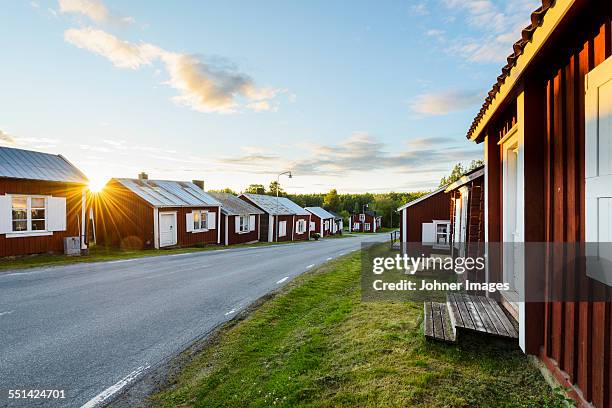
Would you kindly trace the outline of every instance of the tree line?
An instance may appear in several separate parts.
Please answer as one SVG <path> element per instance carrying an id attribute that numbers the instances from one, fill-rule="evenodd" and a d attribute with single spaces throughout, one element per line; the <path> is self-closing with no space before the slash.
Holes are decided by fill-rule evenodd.
<path id="1" fill-rule="evenodd" d="M 399 227 L 399 214 L 396 212 L 397 208 L 430 192 L 431 191 L 402 192 L 347 194 L 339 194 L 335 188 L 326 193 L 294 194 L 286 193 L 277 181 L 272 181 L 267 187 L 262 184 L 251 184 L 242 192 L 257 194 L 264 194 L 276 196 L 277 192 L 279 196 L 286 197 L 303 207 L 321 207 L 335 212 L 342 216 L 346 222 L 351 214 L 360 213 L 364 210 L 374 211 L 382 217 L 382 227 L 393 228 Z M 481 160 L 474 160 L 467 167 L 459 163 L 455 165 L 449 176 L 441 178 L 440 187 L 447 185 L 455 181 L 465 173 L 483 164 Z M 219 191 L 238 195 L 235 191 L 227 188 Z"/>

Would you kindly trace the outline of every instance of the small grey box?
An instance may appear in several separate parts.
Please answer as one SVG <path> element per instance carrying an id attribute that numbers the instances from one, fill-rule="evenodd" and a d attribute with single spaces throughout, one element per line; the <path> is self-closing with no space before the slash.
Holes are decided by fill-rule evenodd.
<path id="1" fill-rule="evenodd" d="M 80 241 L 79 237 L 65 237 L 64 240 L 64 254 L 70 256 L 77 256 L 81 254 Z"/>

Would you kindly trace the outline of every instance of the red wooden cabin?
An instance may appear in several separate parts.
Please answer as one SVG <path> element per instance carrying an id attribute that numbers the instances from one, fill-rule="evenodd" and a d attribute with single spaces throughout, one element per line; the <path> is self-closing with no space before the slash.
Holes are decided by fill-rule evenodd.
<path id="1" fill-rule="evenodd" d="M 75 237 L 77 250 L 87 248 L 85 241 L 86 198 L 88 181 L 85 175 L 62 156 L 0 146 L 0 257 L 52 252 L 59 253 L 64 252 L 64 238 Z"/>
<path id="2" fill-rule="evenodd" d="M 612 3 L 608 1 L 546 0 L 531 16 L 531 25 L 526 28 L 469 130 L 468 138 L 483 145 L 485 156 L 486 216 L 485 239 L 490 243 L 560 243 L 612 241 L 612 110 Z M 539 357 L 562 385 L 571 388 L 573 397 L 583 406 L 591 403 L 597 407 L 612 407 L 612 305 L 609 301 L 571 300 L 573 292 L 610 293 L 611 287 L 593 278 L 580 264 L 561 275 L 553 275 L 554 266 L 547 261 L 525 256 L 524 261 L 507 264 L 500 259 L 489 259 L 489 275 L 492 280 L 513 282 L 524 280 L 524 290 L 541 290 L 546 296 L 542 301 L 520 302 L 509 293 L 500 299 L 519 320 L 519 344 L 525 352 Z M 540 281 L 553 282 L 568 293 L 565 299 L 551 299 L 548 295 L 551 287 L 535 287 Z M 610 252 L 599 255 L 610 260 Z"/>
<path id="3" fill-rule="evenodd" d="M 408 243 L 415 243 L 438 247 L 441 249 L 445 248 L 450 249 L 450 208 L 449 204 L 450 200 L 449 195 L 443 187 L 408 203 L 397 209 L 400 214 L 400 242 L 405 244 Z"/>
<path id="4" fill-rule="evenodd" d="M 349 219 L 349 232 L 362 232 L 369 233 L 376 232 L 380 230 L 382 225 L 382 216 L 376 215 L 378 214 L 374 211 L 367 210 L 360 213 L 356 213 L 351 215 Z"/>
<path id="5" fill-rule="evenodd" d="M 311 215 L 311 225 L 310 229 L 312 233 L 313 232 L 319 233 L 321 237 L 332 235 L 336 233 L 335 229 L 334 215 L 328 212 L 320 207 L 304 207 Z"/>
<path id="6" fill-rule="evenodd" d="M 221 203 L 221 236 L 221 240 L 224 245 L 228 245 L 246 243 L 250 243 L 259 241 L 259 236 L 260 216 L 265 213 L 254 206 L 232 194 L 216 192 L 208 192 L 211 196 Z"/>
<path id="7" fill-rule="evenodd" d="M 261 222 L 260 227 L 260 236 L 259 240 L 263 242 L 275 242 L 309 240 L 310 231 L 310 213 L 302 208 L 298 205 L 287 198 L 256 194 L 245 193 L 239 197 L 263 211 L 264 213 L 260 218 Z"/>
<path id="8" fill-rule="evenodd" d="M 155 180 L 149 180 L 142 174 L 138 179 L 111 179 L 102 190 L 93 197 L 96 242 L 101 245 L 137 249 L 203 245 L 220 243 L 220 210 L 221 204 L 195 184 L 190 182 Z"/>

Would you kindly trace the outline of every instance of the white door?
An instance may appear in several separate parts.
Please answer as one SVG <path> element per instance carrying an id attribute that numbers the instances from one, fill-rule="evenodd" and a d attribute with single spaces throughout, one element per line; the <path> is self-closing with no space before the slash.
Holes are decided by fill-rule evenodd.
<path id="1" fill-rule="evenodd" d="M 171 246 L 177 244 L 176 219 L 176 213 L 160 213 L 160 219 L 159 226 L 160 230 L 159 234 L 160 240 L 160 247 Z"/>
<path id="2" fill-rule="evenodd" d="M 510 285 L 510 291 L 503 293 L 507 300 L 517 308 L 523 275 L 523 250 L 522 246 L 523 238 L 522 234 L 523 226 L 522 214 L 523 210 L 523 196 L 521 190 L 523 174 L 517 132 L 513 132 L 502 144 L 503 164 L 503 263 L 503 280 Z"/>
<path id="3" fill-rule="evenodd" d="M 612 261 L 612 252 L 610 247 L 612 240 L 612 57 L 608 59 L 586 75 L 585 82 L 585 118 L 586 122 L 585 143 L 585 237 L 587 242 L 595 242 L 599 244 L 587 244 L 588 257 L 587 270 L 587 275 L 612 286 L 612 274 L 610 266 Z"/>

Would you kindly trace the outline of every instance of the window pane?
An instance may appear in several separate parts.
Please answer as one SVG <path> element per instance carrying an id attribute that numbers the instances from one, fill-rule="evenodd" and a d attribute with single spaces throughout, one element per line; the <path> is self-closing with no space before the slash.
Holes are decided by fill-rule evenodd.
<path id="1" fill-rule="evenodd" d="M 35 219 L 44 220 L 45 218 L 45 210 L 43 209 L 32 209 L 31 212 L 31 217 L 34 221 Z"/>
<path id="2" fill-rule="evenodd" d="M 15 209 L 21 209 L 26 210 L 27 208 L 27 201 L 26 197 L 13 197 L 12 200 L 12 208 Z"/>
<path id="3" fill-rule="evenodd" d="M 206 212 L 202 212 L 201 215 L 201 229 L 207 229 L 207 214 Z"/>
<path id="4" fill-rule="evenodd" d="M 33 220 L 32 223 L 32 230 L 38 231 L 42 231 L 45 230 L 45 221 L 44 219 L 42 220 Z"/>
<path id="5" fill-rule="evenodd" d="M 194 212 L 193 215 L 194 225 L 194 229 L 196 230 L 200 229 L 200 212 Z"/>
<path id="6" fill-rule="evenodd" d="M 12 214 L 12 219 L 15 220 L 26 220 L 27 218 L 27 211 L 24 209 L 13 209 Z"/>
<path id="7" fill-rule="evenodd" d="M 13 221 L 13 231 L 26 231 L 27 229 L 27 221 Z"/>
<path id="8" fill-rule="evenodd" d="M 44 198 L 31 198 L 31 207 L 34 208 L 44 208 L 45 206 L 45 202 Z"/>

